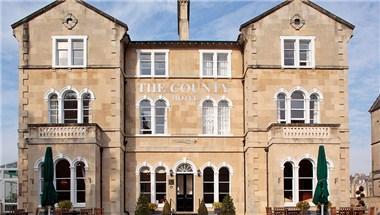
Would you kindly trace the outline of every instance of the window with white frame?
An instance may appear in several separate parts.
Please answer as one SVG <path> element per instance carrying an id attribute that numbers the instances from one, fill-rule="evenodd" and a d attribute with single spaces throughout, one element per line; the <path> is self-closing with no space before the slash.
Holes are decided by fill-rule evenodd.
<path id="1" fill-rule="evenodd" d="M 228 168 L 227 167 L 223 167 L 219 169 L 219 201 L 222 202 L 225 197 L 225 196 L 229 195 L 230 191 L 230 173 Z"/>
<path id="2" fill-rule="evenodd" d="M 210 204 L 214 203 L 214 170 L 210 167 L 206 167 L 203 171 L 203 197 L 204 201 L 206 204 Z"/>
<path id="3" fill-rule="evenodd" d="M 63 123 L 77 123 L 78 121 L 78 104 L 77 95 L 74 91 L 70 90 L 69 90 L 65 92 L 63 96 Z"/>
<path id="4" fill-rule="evenodd" d="M 167 132 L 167 112 L 168 106 L 167 102 L 163 99 L 160 99 L 155 102 L 153 107 L 151 100 L 145 99 L 141 101 L 140 101 L 139 105 L 140 119 L 140 134 L 166 134 Z"/>
<path id="5" fill-rule="evenodd" d="M 293 196 L 294 198 L 293 190 L 294 186 L 293 185 L 293 166 L 290 162 L 286 162 L 284 165 L 283 175 L 284 179 L 284 202 L 287 203 L 293 203 Z"/>
<path id="6" fill-rule="evenodd" d="M 140 134 L 152 134 L 152 125 L 151 102 L 148 100 L 142 100 L 139 105 L 140 107 Z"/>
<path id="7" fill-rule="evenodd" d="M 58 202 L 60 201 L 67 200 L 71 200 L 71 177 L 70 164 L 67 160 L 63 159 L 61 159 L 56 163 L 55 168 L 55 186 L 57 194 L 57 198 Z"/>
<path id="8" fill-rule="evenodd" d="M 138 71 L 140 76 L 167 76 L 168 74 L 168 50 L 137 50 L 138 56 L 138 63 L 139 71 Z"/>
<path id="9" fill-rule="evenodd" d="M 53 55 L 52 59 L 53 63 L 53 67 L 85 67 L 87 63 L 87 36 L 52 36 L 53 44 Z"/>
<path id="10" fill-rule="evenodd" d="M 286 95 L 283 93 L 281 93 L 277 95 L 277 114 L 278 122 L 281 123 L 286 123 L 286 107 L 285 109 L 286 101 Z"/>
<path id="11" fill-rule="evenodd" d="M 155 178 L 155 188 L 156 195 L 155 193 L 156 199 L 156 201 L 160 204 L 164 203 L 166 199 L 166 171 L 164 167 L 158 167 L 157 169 L 156 167 Z"/>
<path id="12" fill-rule="evenodd" d="M 214 106 L 214 102 L 211 100 L 205 100 L 202 104 L 202 130 L 203 134 L 210 135 L 228 135 L 230 132 L 230 103 L 226 100 L 221 100 L 216 104 L 218 105 Z"/>
<path id="13" fill-rule="evenodd" d="M 306 159 L 304 159 L 300 161 L 299 166 L 298 183 L 299 201 L 311 200 L 313 197 L 313 179 L 314 181 L 313 175 L 314 177 L 313 170 L 313 165 L 310 160 Z"/>
<path id="14" fill-rule="evenodd" d="M 91 97 L 90 93 L 84 93 L 82 96 L 82 122 L 85 123 L 89 123 L 90 121 L 90 107 Z"/>
<path id="15" fill-rule="evenodd" d="M 295 68 L 299 67 L 305 67 L 310 68 L 315 66 L 315 59 L 314 42 L 315 36 L 281 36 L 281 43 L 282 67 L 291 67 Z"/>
<path id="16" fill-rule="evenodd" d="M 42 163 L 44 162 L 40 163 L 39 170 L 39 189 L 40 203 L 41 205 L 41 200 L 43 191 L 44 177 L 43 173 L 44 163 Z"/>
<path id="17" fill-rule="evenodd" d="M 50 95 L 48 99 L 49 99 L 48 104 L 49 102 L 49 123 L 58 123 L 58 97 L 56 93 L 54 93 Z"/>
<path id="18" fill-rule="evenodd" d="M 231 51 L 229 50 L 200 50 L 200 71 L 201 77 L 230 77 L 231 75 Z"/>
<path id="19" fill-rule="evenodd" d="M 310 104 L 309 106 L 310 110 L 309 114 L 310 120 L 310 124 L 318 123 L 319 121 L 319 99 L 318 94 L 314 93 L 310 96 Z"/>
<path id="20" fill-rule="evenodd" d="M 85 168 L 85 164 L 82 162 L 77 162 L 75 165 L 75 193 L 76 203 L 85 203 L 86 201 L 86 194 L 85 175 L 86 177 Z"/>
<path id="21" fill-rule="evenodd" d="M 203 134 L 215 134 L 215 111 L 213 102 L 211 100 L 207 100 L 205 101 L 204 101 L 202 106 L 203 126 Z"/>
<path id="22" fill-rule="evenodd" d="M 142 195 L 146 197 L 149 202 L 151 202 L 151 173 L 149 167 L 142 167 L 140 170 L 140 195 Z"/>
<path id="23" fill-rule="evenodd" d="M 218 104 L 218 134 L 220 135 L 224 135 L 229 134 L 230 124 L 230 110 L 228 101 L 224 100 L 220 100 Z"/>
<path id="24" fill-rule="evenodd" d="M 303 92 L 301 91 L 294 91 L 291 95 L 291 105 L 290 103 L 291 109 L 291 114 L 290 112 L 291 118 L 291 123 L 305 123 L 305 96 Z"/>

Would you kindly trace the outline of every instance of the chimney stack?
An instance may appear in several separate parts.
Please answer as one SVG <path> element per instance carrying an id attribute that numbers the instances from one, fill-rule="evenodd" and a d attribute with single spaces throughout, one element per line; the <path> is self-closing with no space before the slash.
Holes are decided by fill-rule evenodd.
<path id="1" fill-rule="evenodd" d="M 178 15 L 177 13 L 178 19 L 178 29 L 179 39 L 182 40 L 188 40 L 189 38 L 189 25 L 190 5 L 190 0 L 177 0 L 177 5 Z"/>

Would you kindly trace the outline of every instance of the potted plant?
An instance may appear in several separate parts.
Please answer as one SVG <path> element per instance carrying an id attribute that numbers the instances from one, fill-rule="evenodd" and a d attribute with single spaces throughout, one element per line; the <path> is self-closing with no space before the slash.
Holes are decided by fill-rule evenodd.
<path id="1" fill-rule="evenodd" d="M 213 205 L 215 215 L 216 214 L 220 214 L 221 209 L 223 205 L 222 204 L 221 202 L 214 202 Z"/>
<path id="2" fill-rule="evenodd" d="M 140 195 L 138 199 L 135 211 L 135 215 L 150 215 L 149 203 L 147 197 L 143 196 L 145 195 Z"/>
<path id="3" fill-rule="evenodd" d="M 221 215 L 236 215 L 235 209 L 236 211 L 236 209 L 234 205 L 233 200 L 229 195 L 226 195 L 223 200 L 222 202 Z"/>
<path id="4" fill-rule="evenodd" d="M 297 203 L 296 206 L 299 210 L 300 209 L 302 215 L 306 214 L 306 213 L 310 207 L 310 206 L 309 202 L 305 201 L 301 201 Z"/>
<path id="5" fill-rule="evenodd" d="M 62 201 L 58 202 L 58 208 L 62 209 L 63 210 L 67 210 L 67 211 L 71 209 L 72 208 L 72 204 L 71 201 L 67 200 Z"/>
<path id="6" fill-rule="evenodd" d="M 151 212 L 151 214 L 154 214 L 156 209 L 157 209 L 158 205 L 154 203 L 149 203 L 148 205 L 149 209 Z"/>

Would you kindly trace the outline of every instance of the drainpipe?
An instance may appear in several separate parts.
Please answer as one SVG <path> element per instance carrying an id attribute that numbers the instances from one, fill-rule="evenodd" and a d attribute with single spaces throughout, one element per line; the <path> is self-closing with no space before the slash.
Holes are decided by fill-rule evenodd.
<path id="1" fill-rule="evenodd" d="M 269 171 L 268 158 L 269 146 L 265 147 L 264 149 L 266 153 L 266 189 L 267 193 L 266 200 L 266 207 L 269 207 Z"/>
<path id="2" fill-rule="evenodd" d="M 100 151 L 100 208 L 103 208 L 103 187 L 102 189 L 103 185 L 103 173 L 102 175 L 103 171 L 102 172 L 103 166 L 102 167 L 103 162 L 103 149 L 101 146 Z"/>

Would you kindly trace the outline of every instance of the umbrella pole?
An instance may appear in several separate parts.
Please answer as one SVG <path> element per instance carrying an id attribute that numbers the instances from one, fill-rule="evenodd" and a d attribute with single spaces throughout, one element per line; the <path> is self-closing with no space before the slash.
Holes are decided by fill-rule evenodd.
<path id="1" fill-rule="evenodd" d="M 321 215 L 324 215 L 324 204 L 322 204 L 321 207 Z"/>

